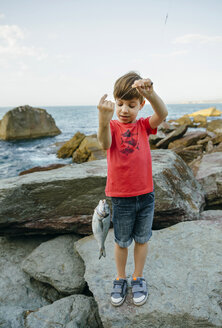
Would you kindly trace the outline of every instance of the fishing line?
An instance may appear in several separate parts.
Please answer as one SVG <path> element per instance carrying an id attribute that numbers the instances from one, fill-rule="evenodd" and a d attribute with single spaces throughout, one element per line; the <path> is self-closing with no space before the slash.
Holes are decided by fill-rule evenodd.
<path id="1" fill-rule="evenodd" d="M 168 1 L 167 10 L 164 17 L 163 24 L 163 28 L 162 26 L 163 30 L 162 35 L 163 35 L 162 42 L 163 45 L 165 45 L 166 37 L 166 29 L 168 24 L 169 18 L 169 14 L 171 10 L 172 0 L 170 0 Z"/>

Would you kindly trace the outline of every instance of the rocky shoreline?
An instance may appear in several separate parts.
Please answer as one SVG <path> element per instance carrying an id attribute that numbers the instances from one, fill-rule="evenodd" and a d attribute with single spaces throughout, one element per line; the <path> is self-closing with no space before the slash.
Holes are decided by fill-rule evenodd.
<path id="1" fill-rule="evenodd" d="M 64 149 L 68 150 L 68 154 L 79 161 L 82 152 L 89 161 L 76 165 L 71 164 L 61 167 L 0 180 L 0 328 L 50 328 L 54 327 L 109 328 L 148 327 L 152 328 L 211 327 L 222 327 L 222 277 L 221 266 L 222 242 L 222 182 L 221 119 L 212 130 L 188 132 L 188 124 L 180 123 L 165 122 L 158 130 L 158 134 L 150 138 L 153 166 L 153 175 L 156 197 L 155 211 L 152 237 L 149 243 L 149 251 L 144 273 L 149 289 L 149 297 L 146 304 L 140 307 L 133 306 L 130 285 L 126 301 L 120 308 L 114 308 L 110 303 L 110 291 L 115 274 L 113 230 L 111 226 L 106 242 L 106 258 L 98 260 L 98 246 L 92 234 L 91 223 L 93 211 L 99 200 L 105 198 L 104 190 L 106 181 L 106 159 L 100 149 L 96 148 L 96 136 L 86 136 L 79 134 L 62 149 L 61 154 L 65 155 Z M 127 269 L 128 281 L 133 268 L 133 249 L 130 245 Z"/>

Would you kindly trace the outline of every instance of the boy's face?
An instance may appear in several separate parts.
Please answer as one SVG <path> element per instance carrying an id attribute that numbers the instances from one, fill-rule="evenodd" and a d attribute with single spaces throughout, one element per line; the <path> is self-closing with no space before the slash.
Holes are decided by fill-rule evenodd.
<path id="1" fill-rule="evenodd" d="M 144 100 L 141 104 L 138 98 L 134 98 L 130 100 L 125 100 L 117 98 L 116 99 L 116 112 L 118 119 L 121 123 L 134 123 L 136 122 L 136 118 L 138 114 L 139 110 L 141 110 L 145 103 L 145 101 Z"/>

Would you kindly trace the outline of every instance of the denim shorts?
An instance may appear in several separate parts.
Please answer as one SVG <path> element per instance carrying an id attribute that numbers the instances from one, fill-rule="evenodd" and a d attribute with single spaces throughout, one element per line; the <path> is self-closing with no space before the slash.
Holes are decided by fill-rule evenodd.
<path id="1" fill-rule="evenodd" d="M 149 240 L 152 235 L 152 227 L 154 212 L 155 195 L 154 191 L 149 193 L 137 196 L 131 197 L 111 197 L 112 205 L 112 219 L 114 230 L 114 239 L 117 244 L 121 247 L 128 247 L 132 243 L 133 239 L 139 243 L 145 243 Z"/>

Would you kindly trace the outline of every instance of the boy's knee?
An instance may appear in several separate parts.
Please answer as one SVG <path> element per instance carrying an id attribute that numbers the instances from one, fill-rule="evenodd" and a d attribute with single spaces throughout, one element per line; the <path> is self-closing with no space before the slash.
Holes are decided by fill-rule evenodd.
<path id="1" fill-rule="evenodd" d="M 135 241 L 135 245 L 142 246 L 144 246 L 148 244 L 148 241 L 143 243 L 140 243 Z"/>
<path id="2" fill-rule="evenodd" d="M 117 247 L 121 249 L 125 249 L 129 247 L 127 246 L 120 246 L 117 242 L 115 243 Z"/>

